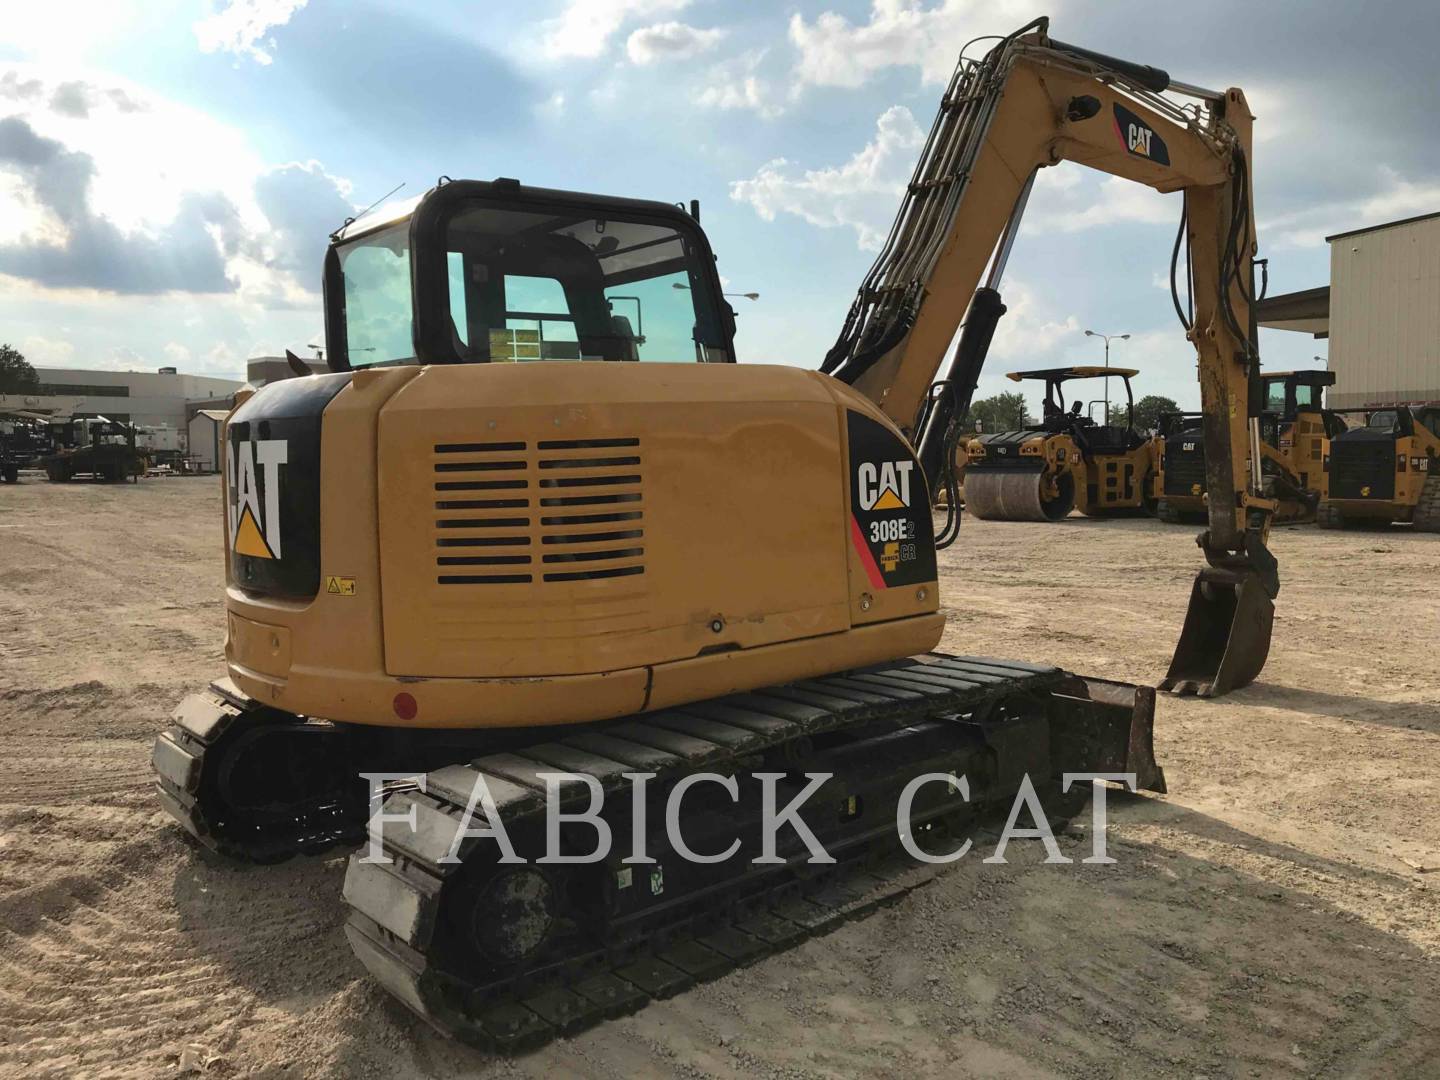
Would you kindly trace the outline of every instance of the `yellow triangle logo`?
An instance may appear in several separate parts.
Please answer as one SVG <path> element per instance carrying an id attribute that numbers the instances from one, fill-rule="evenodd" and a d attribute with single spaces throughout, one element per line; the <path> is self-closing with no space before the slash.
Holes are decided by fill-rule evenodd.
<path id="1" fill-rule="evenodd" d="M 876 502 L 872 508 L 874 510 L 885 510 L 904 509 L 905 505 L 899 498 L 893 489 L 887 488 L 884 493 Z"/>
<path id="2" fill-rule="evenodd" d="M 233 549 L 239 554 L 266 559 L 274 559 L 274 556 L 264 538 L 248 506 L 243 509 Z"/>

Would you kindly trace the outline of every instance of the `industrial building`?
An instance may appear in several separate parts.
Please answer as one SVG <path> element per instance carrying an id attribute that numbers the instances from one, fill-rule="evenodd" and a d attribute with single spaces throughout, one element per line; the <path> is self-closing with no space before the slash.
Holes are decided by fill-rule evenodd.
<path id="1" fill-rule="evenodd" d="M 162 368 L 155 372 L 111 371 L 71 368 L 35 368 L 40 384 L 38 395 L 9 395 L 18 407 L 59 416 L 104 417 L 149 428 L 185 429 L 189 414 L 197 407 L 227 407 L 241 383 L 237 380 L 177 373 L 175 368 Z"/>
<path id="2" fill-rule="evenodd" d="M 247 361 L 247 384 L 258 388 L 272 382 L 294 377 L 295 373 L 285 356 L 258 356 Z M 329 373 L 329 367 L 321 360 L 301 360 L 311 372 L 317 374 Z"/>
<path id="3" fill-rule="evenodd" d="M 168 366 L 155 372 L 116 371 L 37 367 L 38 393 L 0 395 L 0 408 L 22 415 L 60 419 L 101 417 L 138 426 L 137 445 L 143 449 L 175 452 L 190 456 L 191 421 L 199 410 L 228 410 L 241 384 L 238 380 L 183 374 Z M 212 470 L 215 466 L 213 450 L 202 453 L 201 467 Z M 207 447 L 214 441 L 202 440 Z"/>
<path id="4" fill-rule="evenodd" d="M 192 467 L 206 472 L 216 469 L 220 463 L 219 430 L 243 383 L 232 379 L 183 374 L 172 367 L 163 367 L 154 372 L 125 372 L 70 368 L 35 368 L 40 384 L 38 393 L 0 395 L 0 409 L 17 415 L 58 419 L 102 417 L 138 426 L 137 445 L 144 449 L 178 452 L 190 459 Z M 257 387 L 295 375 L 285 356 L 259 356 L 247 361 L 247 384 Z M 313 373 L 329 371 L 322 361 L 303 361 Z"/>
<path id="5" fill-rule="evenodd" d="M 1329 341 L 1329 368 L 1336 373 L 1336 382 L 1326 399 L 1335 408 L 1440 402 L 1440 216 L 1440 212 L 1330 235 L 1330 285 L 1269 298 L 1259 304 L 1258 316 L 1261 326 L 1304 332 Z"/>

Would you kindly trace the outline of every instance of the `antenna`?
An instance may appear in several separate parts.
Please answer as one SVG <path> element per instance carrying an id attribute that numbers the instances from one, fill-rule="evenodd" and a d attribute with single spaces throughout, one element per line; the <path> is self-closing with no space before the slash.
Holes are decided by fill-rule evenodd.
<path id="1" fill-rule="evenodd" d="M 388 192 L 373 202 L 358 214 L 344 219 L 341 226 L 331 235 L 332 239 L 343 229 L 367 215 L 378 206 L 405 186 L 403 181 Z"/>

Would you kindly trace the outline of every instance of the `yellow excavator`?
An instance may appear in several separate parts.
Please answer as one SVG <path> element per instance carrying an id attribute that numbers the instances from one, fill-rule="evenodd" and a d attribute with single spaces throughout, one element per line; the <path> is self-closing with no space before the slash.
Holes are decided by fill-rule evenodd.
<path id="1" fill-rule="evenodd" d="M 329 374 L 298 376 L 245 395 L 225 424 L 226 677 L 182 702 L 153 749 L 159 801 L 206 847 L 260 862 L 369 840 L 346 872 L 347 934 L 360 960 L 394 996 L 438 1027 L 482 1046 L 511 1051 L 633 1009 L 833 925 L 896 889 L 896 838 L 963 834 L 976 816 L 1005 810 L 1028 787 L 1063 812 L 1066 772 L 1133 773 L 1135 787 L 1164 790 L 1151 748 L 1154 690 L 1074 675 L 1044 664 L 935 654 L 943 629 L 931 504 L 999 312 L 998 284 L 1036 170 L 1068 159 L 1184 197 L 1194 293 L 1189 325 L 1200 363 L 1211 505 L 1200 570 L 1166 688 L 1212 695 L 1253 680 L 1268 650 L 1277 573 L 1264 545 L 1271 507 L 1242 468 L 1255 432 L 1247 399 L 1256 369 L 1251 281 L 1250 116 L 1240 90 L 1214 92 L 1173 81 L 1164 72 L 1059 43 L 1039 19 L 958 65 L 892 232 L 820 371 L 734 363 L 732 322 L 696 208 L 535 188 L 511 180 L 443 182 L 416 200 L 348 223 L 334 235 L 323 266 Z M 946 377 L 935 379 L 968 301 L 970 311 Z M 763 827 L 781 804 L 794 811 L 780 835 Z M 674 808 L 684 840 L 658 826 Z M 614 844 L 595 862 L 601 823 Z M 830 854 L 821 864 L 797 822 Z"/>
<path id="2" fill-rule="evenodd" d="M 1324 407 L 1324 390 L 1335 382 L 1335 373 L 1314 369 L 1295 371 L 1261 373 L 1262 411 L 1260 417 L 1261 489 L 1276 500 L 1275 523 L 1292 524 L 1313 521 L 1328 478 L 1323 463 L 1327 439 L 1339 433 L 1344 425 L 1337 413 Z M 1192 413 L 1170 413 L 1161 415 L 1159 442 L 1160 473 L 1157 478 L 1157 517 L 1172 525 L 1205 514 L 1205 444 L 1200 435 L 1201 415 Z"/>
<path id="3" fill-rule="evenodd" d="M 1128 511 L 1151 512 L 1159 465 L 1158 442 L 1138 434 L 1133 427 L 1133 394 L 1129 380 L 1138 373 L 1135 369 L 1082 366 L 1008 373 L 1012 381 L 1034 380 L 1044 382 L 1043 417 L 1038 424 L 1023 429 L 977 435 L 967 443 L 966 509 L 980 519 L 1059 521 L 1076 508 L 1089 517 Z M 1083 398 L 1076 398 L 1067 409 L 1063 387 L 1076 380 L 1119 378 L 1128 398 L 1124 424 L 1112 424 L 1108 415 L 1098 425 L 1086 412 Z"/>

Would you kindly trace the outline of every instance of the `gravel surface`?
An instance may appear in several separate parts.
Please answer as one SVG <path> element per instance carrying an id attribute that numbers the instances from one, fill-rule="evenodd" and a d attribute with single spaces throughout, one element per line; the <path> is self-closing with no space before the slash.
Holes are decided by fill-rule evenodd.
<path id="1" fill-rule="evenodd" d="M 1047 867 L 1037 841 L 1013 841 L 1007 866 L 981 863 L 979 850 L 895 907 L 681 996 L 514 1061 L 483 1057 L 432 1033 L 367 979 L 341 934 L 342 857 L 302 859 L 268 869 L 231 866 L 197 852 L 155 804 L 148 785 L 149 744 L 178 698 L 222 673 L 220 495 L 213 479 L 165 479 L 118 487 L 46 484 L 30 478 L 0 494 L 0 1075 L 17 1077 L 824 1076 L 1437 1076 L 1440 1068 L 1440 688 L 1437 607 L 1440 538 L 1394 529 L 1356 533 L 1284 528 L 1273 539 L 1284 579 L 1269 666 L 1258 683 L 1219 702 L 1161 699 L 1155 745 L 1170 782 L 1168 797 L 1111 796 L 1110 866 L 1085 865 L 1088 821 L 1060 838 L 1073 864 Z M 1198 559 L 1192 528 L 1076 518 L 1057 524 L 965 522 L 960 545 L 941 555 L 948 650 L 1055 663 L 1085 674 L 1152 683 L 1165 671 Z"/>

